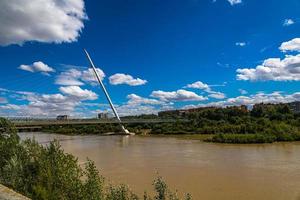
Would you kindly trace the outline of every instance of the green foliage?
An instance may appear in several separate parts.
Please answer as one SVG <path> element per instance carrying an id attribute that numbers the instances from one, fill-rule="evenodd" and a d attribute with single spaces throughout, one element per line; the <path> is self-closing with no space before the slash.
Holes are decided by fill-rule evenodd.
<path id="1" fill-rule="evenodd" d="M 104 178 L 101 176 L 99 176 L 99 172 L 96 167 L 93 161 L 89 160 L 85 166 L 85 170 L 84 173 L 87 178 L 84 183 L 83 192 L 83 196 L 90 200 L 100 200 L 104 198 Z"/>
<path id="2" fill-rule="evenodd" d="M 222 143 L 233 143 L 240 144 L 259 143 L 271 143 L 275 141 L 276 141 L 276 136 L 267 134 L 218 134 L 214 136 L 213 135 L 212 139 L 207 139 L 206 141 Z"/>
<path id="3" fill-rule="evenodd" d="M 213 108 L 215 107 L 195 109 L 197 111 L 188 112 L 183 115 L 176 111 L 167 113 L 163 113 L 162 117 L 174 115 L 173 118 L 189 119 L 189 121 L 183 121 L 171 124 L 172 123 L 158 124 L 153 125 L 151 133 L 154 134 L 216 134 L 213 138 L 205 141 L 228 143 L 268 143 L 278 141 L 296 141 L 300 140 L 300 114 L 292 112 L 288 105 L 284 104 L 256 104 L 250 112 L 242 107 Z"/>
<path id="4" fill-rule="evenodd" d="M 126 185 L 122 185 L 118 186 L 111 186 L 109 187 L 106 199 L 109 200 L 137 200 L 139 199 L 137 195 L 132 192 Z"/>
<path id="5" fill-rule="evenodd" d="M 155 189 L 157 193 L 155 197 L 153 198 L 156 200 L 165 200 L 167 195 L 167 186 L 165 182 L 163 181 L 161 177 L 159 177 L 154 181 L 154 185 L 153 183 Z"/>
<path id="6" fill-rule="evenodd" d="M 15 127 L 10 121 L 0 117 L 0 134 L 4 134 L 2 133 L 9 134 L 13 134 L 17 132 L 17 129 Z"/>
<path id="7" fill-rule="evenodd" d="M 116 132 L 120 131 L 120 127 L 116 124 L 107 124 L 103 123 L 103 124 L 82 125 L 58 125 L 44 126 L 43 128 L 43 132 L 51 132 L 61 134 L 71 135 L 88 134 L 101 134 L 109 132 Z"/>

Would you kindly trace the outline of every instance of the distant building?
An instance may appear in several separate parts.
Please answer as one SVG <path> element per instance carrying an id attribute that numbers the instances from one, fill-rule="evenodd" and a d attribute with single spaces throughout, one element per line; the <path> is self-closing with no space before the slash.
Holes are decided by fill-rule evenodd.
<path id="1" fill-rule="evenodd" d="M 98 115 L 98 119 L 108 119 L 108 113 L 99 113 Z"/>
<path id="2" fill-rule="evenodd" d="M 56 119 L 59 120 L 68 120 L 69 116 L 68 118 L 68 115 L 59 115 L 59 117 L 58 115 Z"/>
<path id="3" fill-rule="evenodd" d="M 287 103 L 287 104 L 294 113 L 300 113 L 300 101 L 294 101 L 296 102 Z"/>

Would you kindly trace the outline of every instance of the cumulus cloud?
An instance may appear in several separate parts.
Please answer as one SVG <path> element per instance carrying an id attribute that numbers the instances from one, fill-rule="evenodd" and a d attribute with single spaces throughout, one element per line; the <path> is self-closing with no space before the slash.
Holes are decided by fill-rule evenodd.
<path id="1" fill-rule="evenodd" d="M 242 3 L 242 0 L 227 0 L 232 6 L 238 4 Z"/>
<path id="2" fill-rule="evenodd" d="M 54 117 L 60 114 L 70 114 L 74 111 L 76 106 L 80 104 L 80 101 L 69 96 L 65 96 L 61 94 L 39 94 L 27 92 L 23 92 L 22 101 L 28 101 L 28 103 L 20 105 L 12 104 L 7 104 L 0 107 L 0 114 L 3 115 L 9 116 L 30 117 Z M 17 94 L 20 92 L 9 91 Z"/>
<path id="3" fill-rule="evenodd" d="M 212 98 L 219 99 L 223 99 L 227 96 L 225 94 L 221 92 L 213 91 L 209 85 L 200 81 L 196 81 L 198 82 L 195 82 L 191 84 L 186 85 L 184 88 L 190 88 L 203 90 L 208 93 L 210 94 L 208 96 Z"/>
<path id="4" fill-rule="evenodd" d="M 90 68 L 87 70 L 82 71 L 82 73 L 81 80 L 88 83 L 93 84 L 95 84 L 97 81 L 96 76 L 93 70 L 93 69 Z M 105 76 L 104 72 L 99 68 L 96 68 L 96 71 L 101 80 L 103 80 Z"/>
<path id="5" fill-rule="evenodd" d="M 130 75 L 126 74 L 118 73 L 109 77 L 109 80 L 110 84 L 114 85 L 125 84 L 132 86 L 136 86 L 143 85 L 147 83 L 147 80 L 143 80 L 139 78 L 134 78 Z"/>
<path id="6" fill-rule="evenodd" d="M 153 91 L 151 95 L 153 97 L 158 98 L 162 101 L 168 101 L 166 102 L 175 101 L 202 101 L 207 100 L 207 98 L 196 94 L 196 93 L 189 91 L 181 89 L 180 90 L 169 92 L 159 90 L 157 91 Z"/>
<path id="7" fill-rule="evenodd" d="M 285 19 L 283 25 L 284 26 L 289 26 L 294 24 L 295 22 L 291 19 Z"/>
<path id="8" fill-rule="evenodd" d="M 82 74 L 82 72 L 78 70 L 74 69 L 69 69 L 71 70 L 65 71 L 63 72 L 56 77 L 55 83 L 59 85 L 72 85 L 79 86 L 85 84 L 79 80 Z"/>
<path id="9" fill-rule="evenodd" d="M 130 94 L 126 96 L 128 100 L 125 104 L 121 105 L 115 105 L 118 112 L 120 116 L 138 115 L 145 114 L 156 114 L 161 110 L 168 109 L 166 108 L 171 108 L 172 103 L 159 100 L 151 98 L 147 98 L 134 94 Z M 108 110 L 107 108 L 107 112 L 112 114 L 110 107 Z"/>
<path id="10" fill-rule="evenodd" d="M 202 89 L 200 90 L 210 90 L 210 89 L 209 85 L 204 83 L 200 81 L 196 81 L 198 82 L 195 82 L 191 84 L 186 85 L 185 88 Z"/>
<path id="11" fill-rule="evenodd" d="M 94 100 L 98 98 L 97 94 L 92 91 L 86 89 L 82 89 L 78 86 L 68 86 L 64 87 L 60 87 L 59 90 L 63 93 L 70 96 L 75 97 L 82 100 Z"/>
<path id="12" fill-rule="evenodd" d="M 266 81 L 270 80 L 277 81 L 299 81 L 300 79 L 300 54 L 293 56 L 287 56 L 283 59 L 277 58 L 270 58 L 266 60 L 260 65 L 259 65 L 255 68 L 249 68 L 237 69 L 237 79 L 239 80 L 262 81 Z"/>
<path id="13" fill-rule="evenodd" d="M 119 115 L 122 116 L 132 116 L 144 114 L 156 114 L 160 111 L 154 106 L 150 105 L 138 105 L 126 104 L 124 105 L 116 106 L 116 109 Z"/>
<path id="14" fill-rule="evenodd" d="M 127 104 L 132 105 L 139 105 L 143 104 L 154 105 L 159 105 L 164 104 L 164 102 L 154 99 L 146 98 L 139 96 L 135 94 L 130 94 L 126 97 L 130 100 L 128 100 Z"/>
<path id="15" fill-rule="evenodd" d="M 4 46 L 12 44 L 18 44 L 20 45 L 27 41 L 50 42 L 59 43 L 76 41 L 79 36 L 82 29 L 84 27 L 83 20 L 87 19 L 84 2 L 83 0 L 5 0 L 0 2 L 1 11 L 0 12 L 0 22 L 1 26 L 0 31 L 0 45 Z"/>
<path id="16" fill-rule="evenodd" d="M 226 95 L 224 93 L 220 92 L 213 92 L 207 96 L 209 96 L 209 97 L 217 99 L 222 99 L 226 98 Z"/>
<path id="17" fill-rule="evenodd" d="M 59 85 L 70 86 L 79 86 L 84 85 L 84 82 L 94 85 L 97 81 L 97 80 L 94 73 L 92 69 L 82 70 L 74 69 L 70 69 L 68 70 L 63 72 L 59 74 L 56 78 L 55 83 Z M 102 81 L 105 76 L 104 72 L 101 69 L 97 68 L 96 69 L 96 70 Z"/>
<path id="18" fill-rule="evenodd" d="M 300 38 L 295 38 L 291 40 L 286 42 L 283 42 L 279 48 L 280 50 L 284 52 L 291 51 L 296 51 L 300 52 Z"/>
<path id="19" fill-rule="evenodd" d="M 82 117 L 80 118 L 95 116 L 99 112 L 105 111 L 112 114 L 111 110 L 108 104 L 100 104 L 93 102 L 85 102 L 88 100 L 93 100 L 97 98 L 96 94 L 91 91 L 82 89 L 77 86 L 69 86 L 65 87 L 61 87 L 59 91 L 63 93 L 51 94 L 42 94 L 24 91 L 14 91 L 1 88 L 0 89 L 8 95 L 15 95 L 17 100 L 23 103 L 21 104 L 9 104 L 6 102 L 0 105 L 0 116 L 21 117 L 49 118 L 55 117 L 58 115 L 66 114 L 72 117 Z M 127 96 L 128 100 L 126 103 L 119 105 L 115 105 L 120 115 L 122 116 L 146 114 L 156 114 L 162 109 L 168 106 L 170 107 L 172 103 L 164 102 L 151 98 L 145 98 L 135 94 L 131 94 Z M 100 106 L 102 110 L 99 110 Z"/>
<path id="20" fill-rule="evenodd" d="M 37 72 L 41 72 L 47 74 L 51 72 L 55 72 L 55 70 L 51 67 L 50 67 L 46 64 L 40 61 L 36 62 L 32 63 L 34 64 L 28 65 L 21 65 L 20 64 L 19 69 L 26 71 L 33 72 L 31 73 Z"/>
<path id="21" fill-rule="evenodd" d="M 75 85 L 75 88 L 66 87 L 60 89 L 63 94 L 59 93 L 55 94 L 41 94 L 32 92 L 22 91 L 5 90 L 8 96 L 12 95 L 16 97 L 15 99 L 19 101 L 20 105 L 18 104 L 4 104 L 0 106 L 0 115 L 5 116 L 28 117 L 56 117 L 57 115 L 66 114 L 72 116 L 79 116 L 84 117 L 79 112 L 80 108 L 84 108 L 87 100 L 93 100 L 97 98 L 97 95 L 91 91 L 82 89 Z M 88 110 L 84 110 L 85 114 L 84 116 L 91 116 L 91 110 L 87 109 Z"/>
<path id="22" fill-rule="evenodd" d="M 238 46 L 242 47 L 246 46 L 246 43 L 244 42 L 236 42 L 235 45 Z"/>
<path id="23" fill-rule="evenodd" d="M 5 105 L 1 105 L 0 107 L 0 111 L 7 110 L 11 110 L 9 111 L 14 110 L 12 111 L 17 110 L 18 110 L 22 107 L 14 104 L 7 104 Z"/>
<path id="24" fill-rule="evenodd" d="M 55 117 L 58 115 L 66 114 L 72 117 L 89 117 L 94 116 L 95 113 L 90 109 L 85 106 L 91 102 L 84 102 L 87 100 L 91 100 L 95 98 L 95 94 L 87 95 L 90 93 L 81 91 L 74 93 L 76 92 L 71 92 L 63 94 L 59 93 L 55 94 L 41 94 L 32 92 L 24 91 L 19 91 L 9 90 L 4 88 L 0 88 L 0 91 L 10 98 L 17 100 L 20 104 L 13 104 L 3 103 L 0 107 L 0 115 L 5 116 L 16 117 L 20 117 L 49 118 Z M 95 104 L 98 106 L 101 104 Z M 84 93 L 81 95 L 79 94 Z"/>
<path id="25" fill-rule="evenodd" d="M 296 101 L 300 101 L 300 92 L 296 92 L 292 94 L 284 94 L 280 92 L 275 92 L 269 93 L 259 92 L 259 93 L 252 95 L 248 96 L 244 96 L 244 95 L 232 98 L 229 98 L 223 101 L 213 102 L 211 102 L 206 104 L 192 105 L 195 107 L 199 107 L 214 106 L 218 107 L 233 106 L 246 105 L 251 106 L 255 104 L 264 103 L 286 103 Z"/>

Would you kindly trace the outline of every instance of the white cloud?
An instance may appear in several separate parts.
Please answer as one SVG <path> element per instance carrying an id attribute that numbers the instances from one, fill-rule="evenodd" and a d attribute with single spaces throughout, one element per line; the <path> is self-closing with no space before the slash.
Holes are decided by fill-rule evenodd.
<path id="1" fill-rule="evenodd" d="M 300 38 L 295 38 L 291 40 L 286 42 L 283 42 L 279 48 L 282 52 L 292 51 L 296 51 L 300 52 Z"/>
<path id="2" fill-rule="evenodd" d="M 89 90 L 85 89 L 84 90 L 82 89 L 78 86 L 68 86 L 64 87 L 60 87 L 59 90 L 63 93 L 67 95 L 69 95 L 73 97 L 77 97 L 78 99 L 85 100 L 94 100 L 98 98 L 97 94 Z"/>
<path id="3" fill-rule="evenodd" d="M 11 116 L 32 117 L 55 117 L 60 114 L 70 114 L 74 112 L 76 106 L 80 105 L 80 101 L 70 96 L 64 96 L 61 94 L 39 94 L 28 92 L 8 91 L 17 95 L 22 94 L 21 101 L 28 101 L 28 103 L 23 105 L 9 104 L 4 105 L 0 107 L 0 114 L 6 116 Z"/>
<path id="4" fill-rule="evenodd" d="M 242 0 L 227 0 L 232 6 L 238 4 L 242 3 Z"/>
<path id="5" fill-rule="evenodd" d="M 291 19 L 285 19 L 283 25 L 284 26 L 289 26 L 294 24 L 295 22 Z"/>
<path id="6" fill-rule="evenodd" d="M 159 110 L 155 107 L 151 105 L 138 105 L 124 104 L 126 105 L 117 106 L 116 109 L 119 115 L 122 116 L 131 116 L 145 114 L 157 114 Z M 111 110 L 107 111 L 110 112 L 110 111 Z"/>
<path id="7" fill-rule="evenodd" d="M 162 101 L 155 99 L 149 98 L 145 98 L 135 94 L 128 94 L 130 95 L 127 95 L 128 102 L 122 105 L 116 105 L 116 108 L 120 116 L 138 115 L 145 114 L 157 114 L 160 110 L 168 108 L 171 108 L 172 103 Z M 106 110 L 108 111 L 106 112 L 112 113 L 110 108 Z"/>
<path id="8" fill-rule="evenodd" d="M 225 94 L 221 92 L 213 91 L 210 86 L 210 85 L 207 84 L 200 81 L 196 81 L 198 82 L 195 82 L 191 84 L 186 85 L 184 88 L 190 88 L 203 90 L 208 93 L 210 94 L 208 96 L 212 98 L 219 99 L 223 99 L 227 96 Z"/>
<path id="9" fill-rule="evenodd" d="M 209 85 L 204 83 L 200 81 L 196 81 L 198 82 L 195 82 L 191 84 L 186 85 L 185 88 L 190 88 L 197 89 L 206 90 L 210 89 Z"/>
<path id="10" fill-rule="evenodd" d="M 209 96 L 209 97 L 217 99 L 222 99 L 226 98 L 226 95 L 224 93 L 220 92 L 213 92 L 207 96 Z"/>
<path id="11" fill-rule="evenodd" d="M 235 45 L 238 46 L 242 47 L 246 46 L 246 43 L 244 42 L 236 42 Z"/>
<path id="12" fill-rule="evenodd" d="M 110 84 L 114 85 L 125 84 L 132 86 L 134 86 L 143 85 L 147 83 L 147 80 L 143 80 L 139 78 L 134 78 L 130 75 L 126 74 L 119 73 L 115 74 L 109 77 Z"/>
<path id="13" fill-rule="evenodd" d="M 21 91 L 5 90 L 9 96 L 13 95 L 17 101 L 24 104 L 19 105 L 15 104 L 4 104 L 0 106 L 0 115 L 4 116 L 29 117 L 33 117 L 37 118 L 42 117 L 56 117 L 57 115 L 66 114 L 72 116 L 89 117 L 94 115 L 91 110 L 86 108 L 85 104 L 87 103 L 86 100 L 93 100 L 97 98 L 96 94 L 88 90 L 84 90 L 76 88 L 71 89 L 67 87 L 61 90 L 65 92 L 64 94 L 59 93 L 55 94 L 41 94 L 30 92 L 25 91 Z M 84 113 L 79 113 L 82 108 Z"/>
<path id="14" fill-rule="evenodd" d="M 139 105 L 143 104 L 154 105 L 160 105 L 165 103 L 163 102 L 155 99 L 145 98 L 144 98 L 135 94 L 131 94 L 126 97 L 130 100 L 128 100 L 127 104 L 132 105 Z"/>
<path id="15" fill-rule="evenodd" d="M 237 79 L 239 80 L 262 81 L 266 81 L 270 80 L 277 81 L 299 81 L 300 79 L 300 54 L 293 56 L 287 56 L 283 59 L 277 58 L 271 58 L 267 59 L 260 65 L 259 65 L 255 68 L 249 68 L 237 69 Z"/>
<path id="16" fill-rule="evenodd" d="M 87 18 L 85 11 L 83 0 L 1 0 L 0 5 L 1 9 L 0 14 L 0 22 L 1 26 L 0 31 L 0 45 L 4 46 L 12 44 L 17 44 L 21 45 L 27 41 L 50 42 L 59 43 L 76 41 L 79 36 L 82 29 L 84 27 L 83 20 Z"/>
<path id="17" fill-rule="evenodd" d="M 36 62 L 32 63 L 34 64 L 28 65 L 21 65 L 20 64 L 19 69 L 31 72 L 41 72 L 47 74 L 50 72 L 55 72 L 55 70 L 51 67 L 50 67 L 46 64 L 40 61 Z"/>
<path id="18" fill-rule="evenodd" d="M 93 84 L 95 84 L 97 81 L 96 76 L 93 70 L 93 69 L 90 68 L 87 70 L 82 71 L 81 80 L 88 83 Z M 99 68 L 96 68 L 96 71 L 99 76 L 102 81 L 105 76 L 104 72 Z"/>
<path id="19" fill-rule="evenodd" d="M 0 106 L 0 111 L 3 110 L 18 110 L 22 107 L 14 104 L 7 104 L 5 105 Z"/>
<path id="20" fill-rule="evenodd" d="M 160 100 L 169 102 L 172 101 L 202 101 L 207 100 L 207 98 L 202 96 L 200 96 L 193 92 L 185 90 L 180 89 L 180 90 L 170 92 L 160 91 L 162 90 L 154 91 L 152 92 L 151 96 L 157 98 L 161 99 Z"/>
<path id="21" fill-rule="evenodd" d="M 5 104 L 0 105 L 0 116 L 21 117 L 48 118 L 57 117 L 55 116 L 65 114 L 74 117 L 79 117 L 83 118 L 90 117 L 95 117 L 97 113 L 105 111 L 111 113 L 111 110 L 108 104 L 101 104 L 93 102 L 84 102 L 87 100 L 92 100 L 96 98 L 96 94 L 88 90 L 84 90 L 76 86 L 71 86 L 67 87 L 61 87 L 60 90 L 63 94 L 60 93 L 56 94 L 40 94 L 31 92 L 7 90 L 3 88 L 0 88 L 8 94 L 13 94 L 17 96 L 17 100 L 23 103 L 25 101 L 28 103 L 19 105 L 15 104 Z M 135 94 L 131 94 L 127 96 L 128 100 L 124 105 L 115 105 L 120 115 L 122 116 L 146 114 L 155 114 L 166 106 L 171 106 L 171 103 L 163 102 L 159 100 L 155 99 L 141 97 Z"/>
<path id="22" fill-rule="evenodd" d="M 59 85 L 72 85 L 79 86 L 85 84 L 79 80 L 82 74 L 82 72 L 78 70 L 74 69 L 69 69 L 71 70 L 65 71 L 63 72 L 56 77 L 55 83 Z"/>
<path id="23" fill-rule="evenodd" d="M 70 69 L 66 71 L 63 72 L 56 77 L 55 83 L 59 85 L 70 86 L 74 86 L 72 85 L 79 86 L 84 85 L 84 82 L 94 85 L 97 81 L 97 80 L 92 69 L 90 67 L 89 69 L 81 71 L 77 69 Z M 104 72 L 101 69 L 97 68 L 96 69 L 96 70 L 102 81 L 105 76 Z"/>
<path id="24" fill-rule="evenodd" d="M 99 110 L 92 110 L 86 107 L 88 103 L 81 102 L 88 99 L 90 95 L 78 95 L 82 93 L 87 93 L 80 90 L 80 92 L 69 92 L 65 95 L 59 94 L 39 94 L 30 92 L 14 91 L 8 91 L 18 94 L 23 95 L 22 101 L 27 100 L 28 104 L 19 105 L 13 104 L 6 104 L 0 105 L 0 115 L 14 117 L 12 116 L 21 117 L 56 117 L 57 115 L 66 114 L 72 116 L 87 117 L 94 116 Z M 253 95 L 247 96 L 239 96 L 220 101 L 185 106 L 182 108 L 189 108 L 213 106 L 221 107 L 239 105 L 247 105 L 251 106 L 258 103 L 285 103 L 295 101 L 300 101 L 300 92 L 296 92 L 292 94 L 285 94 L 281 92 L 276 92 L 268 93 L 260 92 Z M 171 105 L 154 99 L 144 98 L 134 94 L 128 95 L 128 102 L 123 105 L 116 105 L 117 110 L 121 116 L 129 115 L 152 114 L 156 114 L 158 111 L 168 109 L 174 109 Z M 103 112 L 103 107 L 106 111 L 111 113 L 111 111 L 107 104 L 101 104 L 102 109 L 101 112 Z M 98 103 L 97 106 L 101 106 Z M 75 93 L 75 96 L 72 95 Z"/>
<path id="25" fill-rule="evenodd" d="M 243 95 L 248 94 L 248 92 L 247 91 L 243 89 L 239 89 L 238 91 Z"/>
<path id="26" fill-rule="evenodd" d="M 255 104 L 264 103 L 286 103 L 296 101 L 300 101 L 300 92 L 296 92 L 292 94 L 285 94 L 285 95 L 280 92 L 274 92 L 267 94 L 263 92 L 259 92 L 259 93 L 253 95 L 247 96 L 240 96 L 233 98 L 229 98 L 223 101 L 214 102 L 206 103 L 208 104 L 188 105 L 190 106 L 197 107 L 201 107 L 214 106 L 219 107 L 232 106 L 247 105 L 251 106 Z"/>

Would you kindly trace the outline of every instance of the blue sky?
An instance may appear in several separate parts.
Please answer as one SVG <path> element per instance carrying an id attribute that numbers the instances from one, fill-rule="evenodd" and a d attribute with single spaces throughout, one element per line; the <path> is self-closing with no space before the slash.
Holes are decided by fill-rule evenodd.
<path id="1" fill-rule="evenodd" d="M 251 105 L 262 102 L 286 102 L 300 100 L 299 82 L 300 78 L 300 41 L 299 37 L 300 19 L 299 13 L 300 5 L 299 0 L 214 0 L 104 0 L 94 1 L 72 0 L 14 0 L 1 2 L 0 21 L 1 25 L 0 30 L 0 115 L 11 116 L 53 117 L 59 114 L 68 114 L 74 117 L 87 117 L 96 116 L 96 112 L 109 111 L 107 103 L 90 70 L 83 48 L 89 51 L 118 110 L 123 115 L 132 115 L 144 113 L 156 113 L 161 110 L 206 106 Z"/>

